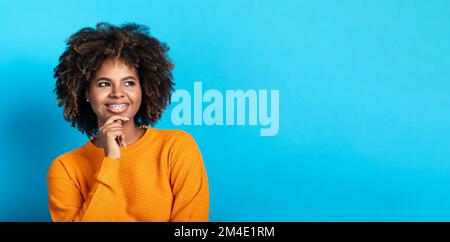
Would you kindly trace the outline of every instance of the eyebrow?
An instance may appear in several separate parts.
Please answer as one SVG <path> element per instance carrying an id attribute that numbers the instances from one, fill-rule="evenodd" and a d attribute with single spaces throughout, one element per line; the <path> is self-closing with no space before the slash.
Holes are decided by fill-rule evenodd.
<path id="1" fill-rule="evenodd" d="M 102 81 L 100 80 L 112 81 L 112 79 L 105 77 L 101 77 L 99 78 L 94 82 Z M 121 78 L 121 82 L 122 81 L 130 79 L 136 80 L 136 78 L 132 76 L 128 76 Z"/>

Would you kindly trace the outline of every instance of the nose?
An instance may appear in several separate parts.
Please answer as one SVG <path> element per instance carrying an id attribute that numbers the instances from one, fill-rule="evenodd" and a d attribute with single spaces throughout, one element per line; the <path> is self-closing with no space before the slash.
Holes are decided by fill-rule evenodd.
<path id="1" fill-rule="evenodd" d="M 124 97 L 124 94 L 122 89 L 120 85 L 113 85 L 113 88 L 111 90 L 110 97 L 115 98 L 120 98 Z"/>

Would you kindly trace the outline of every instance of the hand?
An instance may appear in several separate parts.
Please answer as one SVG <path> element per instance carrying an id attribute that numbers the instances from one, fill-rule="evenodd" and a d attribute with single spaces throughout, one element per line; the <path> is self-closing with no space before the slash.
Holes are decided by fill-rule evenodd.
<path id="1" fill-rule="evenodd" d="M 103 145 L 105 156 L 109 157 L 113 159 L 120 159 L 120 147 L 126 148 L 126 144 L 125 139 L 122 123 L 130 120 L 124 116 L 114 115 L 107 119 L 103 125 L 99 129 L 101 142 Z"/>

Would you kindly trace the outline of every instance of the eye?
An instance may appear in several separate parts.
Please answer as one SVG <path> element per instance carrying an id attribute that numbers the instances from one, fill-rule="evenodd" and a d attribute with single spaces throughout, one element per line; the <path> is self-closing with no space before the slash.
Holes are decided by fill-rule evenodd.
<path id="1" fill-rule="evenodd" d="M 135 82 L 133 81 L 127 81 L 126 83 L 125 81 L 125 86 L 135 86 Z"/>
<path id="2" fill-rule="evenodd" d="M 102 87 L 109 86 L 109 83 L 107 82 L 101 82 L 97 84 L 97 86 Z"/>

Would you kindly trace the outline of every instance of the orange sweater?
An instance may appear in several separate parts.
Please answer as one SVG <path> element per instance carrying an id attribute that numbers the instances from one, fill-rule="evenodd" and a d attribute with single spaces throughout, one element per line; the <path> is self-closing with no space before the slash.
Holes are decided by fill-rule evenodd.
<path id="1" fill-rule="evenodd" d="M 146 127 L 146 132 L 140 139 L 125 148 L 121 148 L 121 158 L 117 160 L 105 157 L 103 149 L 96 146 L 90 140 L 83 146 L 60 156 L 53 161 L 49 169 L 47 179 L 48 186 L 50 211 L 53 221 L 208 221 L 209 209 L 209 190 L 207 176 L 201 154 L 195 141 L 187 132 L 176 130 L 162 130 Z"/>

